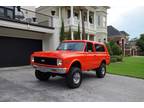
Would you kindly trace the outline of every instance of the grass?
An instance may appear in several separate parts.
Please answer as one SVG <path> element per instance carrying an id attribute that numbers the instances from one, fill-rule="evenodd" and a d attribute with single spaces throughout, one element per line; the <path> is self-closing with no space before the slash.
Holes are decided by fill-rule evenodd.
<path id="1" fill-rule="evenodd" d="M 117 63 L 111 63 L 108 67 L 108 73 L 113 74 L 115 74 L 120 75 L 133 77 L 138 78 L 144 79 L 144 56 L 138 56 L 136 57 L 124 57 L 124 58 L 123 62 Z"/>

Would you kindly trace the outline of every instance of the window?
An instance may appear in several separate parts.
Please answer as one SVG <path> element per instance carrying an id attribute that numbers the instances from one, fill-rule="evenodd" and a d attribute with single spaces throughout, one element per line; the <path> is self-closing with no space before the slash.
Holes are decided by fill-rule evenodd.
<path id="1" fill-rule="evenodd" d="M 94 24 L 94 12 L 90 12 L 89 15 L 90 13 L 89 18 L 89 22 L 92 24 Z"/>
<path id="2" fill-rule="evenodd" d="M 14 6 L 0 6 L 0 17 L 12 19 L 14 18 L 14 14 L 15 10 L 14 12 Z"/>
<path id="3" fill-rule="evenodd" d="M 70 18 L 71 14 L 70 10 L 67 10 L 67 18 Z"/>
<path id="4" fill-rule="evenodd" d="M 85 51 L 88 52 L 93 52 L 93 44 L 91 43 L 87 43 Z"/>
<path id="5" fill-rule="evenodd" d="M 100 16 L 98 16 L 98 26 L 100 26 L 100 21 L 101 23 L 100 19 Z"/>
<path id="6" fill-rule="evenodd" d="M 98 39 L 98 42 L 101 42 L 101 39 Z"/>
<path id="7" fill-rule="evenodd" d="M 8 18 L 12 19 L 13 17 L 13 11 L 8 9 L 7 10 L 7 18 Z"/>
<path id="8" fill-rule="evenodd" d="M 84 17 L 84 21 L 87 21 L 87 12 L 83 12 L 83 16 L 81 17 Z"/>
<path id="9" fill-rule="evenodd" d="M 105 50 L 104 46 L 99 44 L 95 44 L 96 53 L 97 52 L 105 52 Z"/>
<path id="10" fill-rule="evenodd" d="M 94 41 L 94 36 L 91 36 L 90 34 L 89 39 L 89 40 Z"/>
<path id="11" fill-rule="evenodd" d="M 57 50 L 64 50 L 77 51 L 82 51 L 84 47 L 84 43 L 82 42 L 65 42 L 61 43 L 58 47 Z"/>
<path id="12" fill-rule="evenodd" d="M 91 14 L 89 17 L 89 21 L 92 25 L 93 23 L 93 16 Z"/>
<path id="13" fill-rule="evenodd" d="M 0 16 L 4 16 L 4 8 L 0 8 Z"/>
<path id="14" fill-rule="evenodd" d="M 75 12 L 74 10 L 74 17 L 80 18 L 79 17 L 79 16 L 78 12 Z"/>
<path id="15" fill-rule="evenodd" d="M 103 27 L 106 27 L 106 16 L 103 16 L 103 23 L 102 21 Z"/>

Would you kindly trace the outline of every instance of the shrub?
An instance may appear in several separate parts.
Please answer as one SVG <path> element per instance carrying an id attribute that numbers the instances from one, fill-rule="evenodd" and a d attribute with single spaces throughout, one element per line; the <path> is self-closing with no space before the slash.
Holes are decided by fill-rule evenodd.
<path id="1" fill-rule="evenodd" d="M 111 56 L 111 62 L 122 62 L 123 60 L 123 56 Z"/>
<path id="2" fill-rule="evenodd" d="M 122 50 L 119 45 L 118 45 L 114 42 L 112 41 L 109 43 L 112 51 L 113 55 L 122 55 Z"/>
<path id="3" fill-rule="evenodd" d="M 114 57 L 118 60 L 116 61 L 119 62 L 123 61 L 123 56 L 116 56 Z"/>
<path id="4" fill-rule="evenodd" d="M 117 59 L 112 57 L 111 58 L 110 60 L 113 64 L 113 62 L 117 62 Z"/>

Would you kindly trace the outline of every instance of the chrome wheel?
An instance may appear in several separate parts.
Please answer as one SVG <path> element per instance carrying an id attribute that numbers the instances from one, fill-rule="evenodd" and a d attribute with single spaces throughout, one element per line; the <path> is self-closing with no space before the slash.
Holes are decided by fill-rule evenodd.
<path id="1" fill-rule="evenodd" d="M 105 68 L 103 66 L 101 70 L 102 75 L 106 74 L 105 73 Z"/>
<path id="2" fill-rule="evenodd" d="M 79 77 L 81 77 L 79 72 L 75 72 L 77 73 L 74 73 L 73 77 L 73 81 L 76 85 L 77 84 L 79 83 L 81 78 Z"/>
<path id="3" fill-rule="evenodd" d="M 69 72 L 66 76 L 66 82 L 68 87 L 71 88 L 77 88 L 81 85 L 82 79 L 82 74 L 80 68 L 76 67 L 71 67 L 70 71 Z"/>

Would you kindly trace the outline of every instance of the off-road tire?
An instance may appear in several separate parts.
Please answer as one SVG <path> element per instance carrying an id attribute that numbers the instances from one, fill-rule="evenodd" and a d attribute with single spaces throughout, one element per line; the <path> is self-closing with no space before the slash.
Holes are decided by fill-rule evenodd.
<path id="1" fill-rule="evenodd" d="M 38 80 L 42 81 L 46 81 L 50 78 L 51 74 L 49 73 L 42 72 L 38 70 L 35 70 L 35 75 Z"/>
<path id="2" fill-rule="evenodd" d="M 96 76 L 99 78 L 104 78 L 106 74 L 106 64 L 104 63 L 103 62 L 97 70 L 96 68 Z"/>
<path id="3" fill-rule="evenodd" d="M 69 72 L 66 76 L 66 83 L 68 87 L 74 89 L 74 88 L 78 88 L 81 84 L 82 80 L 82 73 L 80 69 L 81 68 L 75 67 L 71 67 Z M 78 77 L 77 78 L 75 77 L 76 75 L 79 76 L 79 80 L 76 81 L 75 78 L 77 79 Z"/>

